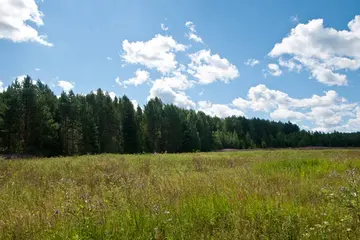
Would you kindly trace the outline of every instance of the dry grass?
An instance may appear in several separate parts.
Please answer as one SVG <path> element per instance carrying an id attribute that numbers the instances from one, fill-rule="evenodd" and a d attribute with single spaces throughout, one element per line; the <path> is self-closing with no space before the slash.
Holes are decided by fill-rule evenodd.
<path id="1" fill-rule="evenodd" d="M 360 165 L 360 150 L 337 150 L 298 151 L 294 150 L 268 151 L 254 151 L 219 153 L 170 154 L 162 155 L 105 155 L 29 160 L 0 160 L 0 239 L 360 239 L 360 205 L 358 195 L 360 184 L 360 175 L 357 170 Z"/>

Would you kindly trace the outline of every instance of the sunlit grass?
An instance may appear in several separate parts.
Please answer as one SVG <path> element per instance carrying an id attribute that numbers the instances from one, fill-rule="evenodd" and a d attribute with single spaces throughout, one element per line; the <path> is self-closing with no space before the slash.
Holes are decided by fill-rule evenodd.
<path id="1" fill-rule="evenodd" d="M 169 154 L 143 155 L 104 155 L 28 160 L 0 160 L 0 239 L 358 239 L 360 235 L 360 206 L 358 195 L 360 176 L 356 169 L 360 166 L 360 150 L 318 150 L 314 151 L 294 150 L 282 151 L 252 151 L 221 153 Z"/>

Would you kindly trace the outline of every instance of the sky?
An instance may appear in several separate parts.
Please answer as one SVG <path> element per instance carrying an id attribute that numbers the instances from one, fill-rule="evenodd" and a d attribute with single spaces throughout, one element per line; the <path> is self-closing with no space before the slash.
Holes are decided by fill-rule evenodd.
<path id="1" fill-rule="evenodd" d="M 47 0 L 0 0 L 0 91 L 4 91 L 16 78 L 21 81 L 26 74 L 35 80 L 39 79 L 50 86 L 58 96 L 63 90 L 83 94 L 101 88 L 112 97 L 126 95 L 142 107 L 150 98 L 159 97 L 165 103 L 172 103 L 183 108 L 192 109 L 223 118 L 234 115 L 250 118 L 257 117 L 277 121 L 292 121 L 305 130 L 329 132 L 336 131 L 351 132 L 360 130 L 360 16 L 358 0 L 339 1 L 317 0 L 290 1 L 286 0 L 262 1 L 257 0 L 251 1 L 240 0 L 232 1 L 178 1 L 160 0 L 156 1 L 138 0 L 127 1 L 111 0 L 98 1 L 70 0 L 53 1 Z"/>

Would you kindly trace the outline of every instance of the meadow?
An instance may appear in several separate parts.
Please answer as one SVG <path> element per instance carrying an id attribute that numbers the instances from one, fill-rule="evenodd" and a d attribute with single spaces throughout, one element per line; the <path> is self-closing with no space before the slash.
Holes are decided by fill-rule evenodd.
<path id="1" fill-rule="evenodd" d="M 87 156 L 24 160 L 0 160 L 0 239 L 360 239 L 360 204 L 359 200 L 360 188 L 360 150 L 352 149 L 332 150 L 262 150 L 254 151 L 178 154 L 114 155 L 110 154 Z"/>

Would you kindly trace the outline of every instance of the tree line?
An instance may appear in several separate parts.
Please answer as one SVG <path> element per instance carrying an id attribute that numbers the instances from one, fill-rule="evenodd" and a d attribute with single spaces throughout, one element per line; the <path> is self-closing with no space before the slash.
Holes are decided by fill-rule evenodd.
<path id="1" fill-rule="evenodd" d="M 301 130 L 297 125 L 290 122 L 283 123 L 256 118 L 250 119 L 234 116 L 223 119 L 209 116 L 200 111 L 182 109 L 170 104 L 165 104 L 158 98 L 152 99 L 142 108 L 135 108 L 127 96 L 113 99 L 100 89 L 86 95 L 62 92 L 61 96 L 57 97 L 48 86 L 40 81 L 34 83 L 28 75 L 22 82 L 16 80 L 4 91 L 0 95 L 0 152 L 7 153 L 32 154 L 39 156 L 64 156 L 84 154 L 115 153 L 123 153 L 128 154 L 162 152 L 175 153 L 179 152 L 210 151 L 227 148 L 241 149 L 260 148 L 280 148 L 313 146 L 336 147 L 360 147 L 360 133 L 344 133 L 336 132 L 330 133 L 312 132 Z"/>

